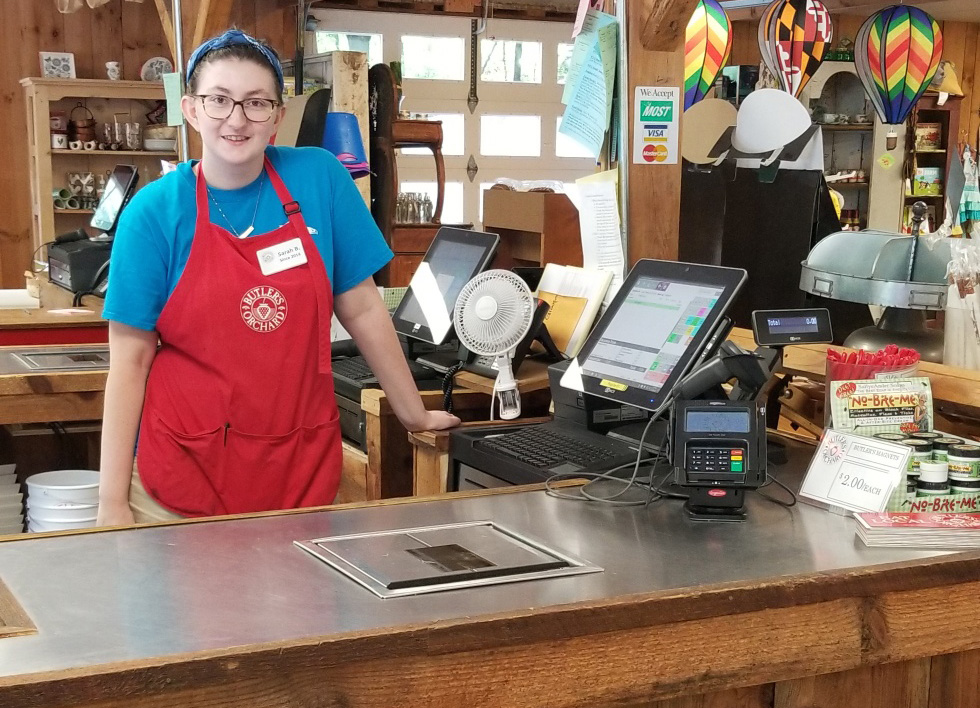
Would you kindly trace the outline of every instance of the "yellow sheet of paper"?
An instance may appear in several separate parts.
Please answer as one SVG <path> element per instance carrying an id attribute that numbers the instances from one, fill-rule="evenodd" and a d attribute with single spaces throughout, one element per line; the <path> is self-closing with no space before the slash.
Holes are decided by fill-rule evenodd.
<path id="1" fill-rule="evenodd" d="M 587 298 L 557 295 L 549 292 L 539 291 L 538 297 L 549 304 L 549 309 L 544 321 L 549 333 L 560 350 L 565 351 L 568 347 L 570 339 L 587 305 Z"/>

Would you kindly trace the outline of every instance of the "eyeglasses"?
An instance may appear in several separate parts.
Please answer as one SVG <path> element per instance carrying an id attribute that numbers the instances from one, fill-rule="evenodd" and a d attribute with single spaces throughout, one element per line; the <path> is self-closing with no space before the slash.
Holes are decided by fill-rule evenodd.
<path id="1" fill-rule="evenodd" d="M 194 97 L 201 100 L 206 116 L 216 120 L 225 120 L 231 116 L 236 106 L 241 106 L 245 116 L 249 121 L 262 123 L 269 121 L 280 102 L 275 100 L 262 98 L 250 98 L 240 101 L 236 101 L 227 96 L 216 94 L 210 95 L 195 95 Z"/>

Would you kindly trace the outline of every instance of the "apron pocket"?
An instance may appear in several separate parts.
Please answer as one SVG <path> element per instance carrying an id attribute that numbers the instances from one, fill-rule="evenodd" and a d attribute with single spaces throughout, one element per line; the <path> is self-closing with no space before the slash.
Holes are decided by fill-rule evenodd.
<path id="1" fill-rule="evenodd" d="M 218 486 L 230 514 L 325 505 L 332 503 L 339 486 L 342 461 L 339 415 L 335 413 L 328 421 L 314 426 L 303 426 L 281 435 L 257 435 L 229 428 L 225 453 L 224 478 Z"/>
<path id="2" fill-rule="evenodd" d="M 214 484 L 214 469 L 220 467 L 223 452 L 224 428 L 196 434 L 186 434 L 174 429 L 156 415 L 143 416 L 137 458 L 138 469 L 145 488 L 157 502 L 181 515 L 195 517 L 230 513 L 224 507 Z"/>

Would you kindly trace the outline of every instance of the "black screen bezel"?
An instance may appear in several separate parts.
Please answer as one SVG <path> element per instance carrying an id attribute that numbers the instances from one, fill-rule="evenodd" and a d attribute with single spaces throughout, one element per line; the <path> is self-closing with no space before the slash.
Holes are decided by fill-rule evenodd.
<path id="1" fill-rule="evenodd" d="M 590 333 L 577 358 L 581 368 L 581 376 L 584 392 L 610 400 L 652 411 L 658 410 L 673 388 L 696 360 L 747 279 L 747 273 L 744 269 L 648 259 L 641 259 L 634 265 L 611 303 Z M 585 363 L 639 278 L 653 278 L 674 282 L 722 288 L 723 292 L 688 348 L 687 355 L 672 372 L 659 391 L 655 393 L 636 388 L 629 382 L 589 375 L 585 370 Z M 620 390 L 606 386 L 601 382 L 610 380 L 626 389 Z"/>
<path id="2" fill-rule="evenodd" d="M 756 310 L 752 312 L 752 327 L 755 340 L 758 345 L 765 346 L 781 346 L 793 344 L 808 344 L 833 343 L 833 334 L 829 310 L 825 308 L 798 308 L 781 310 Z M 815 314 L 818 319 L 818 331 L 813 333 L 804 333 L 793 335 L 793 339 L 785 335 L 779 335 L 771 332 L 766 321 L 768 317 L 810 316 Z"/>
<path id="3" fill-rule="evenodd" d="M 118 222 L 119 217 L 136 183 L 138 172 L 136 165 L 126 164 L 118 164 L 113 167 L 105 187 L 102 198 L 96 207 L 90 221 L 90 226 L 105 232 L 109 232 L 113 230 Z M 109 191 L 112 183 L 118 184 L 122 194 L 122 199 L 108 226 L 104 226 L 103 222 L 99 222 L 100 210 L 102 203 Z M 117 179 L 117 173 L 121 170 L 128 170 L 128 178 L 124 183 L 122 179 Z"/>
<path id="4" fill-rule="evenodd" d="M 432 256 L 439 244 L 463 243 L 470 246 L 479 246 L 484 249 L 478 262 L 474 262 L 470 272 L 465 274 L 467 282 L 487 267 L 495 254 L 499 241 L 498 234 L 444 226 L 439 229 L 429 246 L 422 262 L 433 266 Z M 449 338 L 452 329 L 442 338 L 436 342 L 429 327 L 423 324 L 404 319 L 404 312 L 412 302 L 417 301 L 410 285 L 392 316 L 392 321 L 396 331 L 406 336 L 436 345 L 441 344 Z M 455 303 L 446 303 L 452 321 L 452 311 Z"/>

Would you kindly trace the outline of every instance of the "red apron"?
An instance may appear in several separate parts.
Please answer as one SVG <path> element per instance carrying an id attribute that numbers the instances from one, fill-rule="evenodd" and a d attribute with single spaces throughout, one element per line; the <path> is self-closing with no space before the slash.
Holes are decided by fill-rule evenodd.
<path id="1" fill-rule="evenodd" d="M 330 365 L 330 325 L 333 295 L 325 267 L 298 208 L 267 157 L 264 166 L 289 222 L 272 232 L 241 239 L 210 222 L 206 182 L 198 170 L 196 187 L 197 217 L 196 229 L 186 266 L 157 323 L 161 344 L 148 376 L 137 454 L 138 469 L 146 490 L 163 506 L 185 516 L 225 514 L 330 504 L 337 493 L 341 469 L 340 429 Z M 308 263 L 265 276 L 260 269 L 258 251 L 297 238 L 301 241 Z"/>

